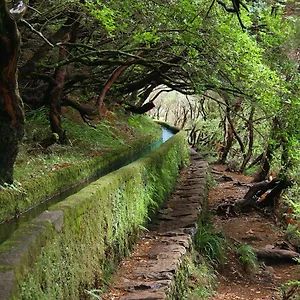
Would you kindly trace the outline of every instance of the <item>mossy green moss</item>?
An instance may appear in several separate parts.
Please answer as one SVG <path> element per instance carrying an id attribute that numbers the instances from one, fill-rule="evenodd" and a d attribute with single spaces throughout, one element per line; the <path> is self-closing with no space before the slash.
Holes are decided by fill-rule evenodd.
<path id="1" fill-rule="evenodd" d="M 77 183 L 92 177 L 100 170 L 105 168 L 117 161 L 133 155 L 157 140 L 159 136 L 146 135 L 141 139 L 134 142 L 116 151 L 111 151 L 104 156 L 100 156 L 87 160 L 62 168 L 56 170 L 50 173 L 46 176 L 37 177 L 27 181 L 22 184 L 22 188 L 18 189 L 7 189 L 0 191 L 0 223 L 18 214 L 27 210 L 48 198 L 65 190 Z"/>
<path id="2" fill-rule="evenodd" d="M 188 290 L 188 282 L 190 274 L 190 268 L 188 256 L 187 254 L 183 259 L 179 267 L 178 267 L 177 271 L 175 275 L 172 279 L 172 283 L 169 290 L 167 297 L 167 300 L 180 299 L 184 299 L 184 296 Z"/>
<path id="3" fill-rule="evenodd" d="M 54 232 L 53 238 L 47 240 L 31 270 L 20 284 L 21 288 L 20 299 L 80 299 L 84 297 L 83 289 L 95 286 L 106 280 L 107 272 L 128 250 L 139 230 L 147 221 L 150 213 L 160 205 L 171 191 L 176 181 L 178 172 L 183 163 L 187 161 L 188 151 L 185 135 L 182 131 L 168 141 L 155 152 L 94 182 L 76 194 L 55 205 L 50 209 L 63 211 L 64 219 L 62 232 L 58 233 Z"/>
<path id="4" fill-rule="evenodd" d="M 213 267 L 200 256 L 198 252 L 193 249 L 193 247 L 185 254 L 175 275 L 172 280 L 172 283 L 168 292 L 167 299 L 173 300 L 174 299 L 196 300 L 203 299 L 209 299 L 213 295 L 213 291 L 215 287 L 216 279 Z"/>
<path id="5" fill-rule="evenodd" d="M 0 299 L 7 299 L 15 294 L 15 298 L 18 291 L 18 285 L 17 283 L 22 281 L 32 268 L 34 263 L 49 239 L 53 238 L 53 231 L 49 222 L 37 220 L 27 224 L 23 224 L 13 235 L 12 237 L 0 246 Z M 7 273 L 7 272 L 10 271 L 9 279 Z M 8 285 L 12 288 L 7 288 Z"/>

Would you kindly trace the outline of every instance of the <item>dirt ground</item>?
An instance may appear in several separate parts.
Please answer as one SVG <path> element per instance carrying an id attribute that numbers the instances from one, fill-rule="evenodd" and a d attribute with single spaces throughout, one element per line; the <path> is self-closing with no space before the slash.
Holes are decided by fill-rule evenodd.
<path id="1" fill-rule="evenodd" d="M 282 299 L 281 285 L 291 280 L 299 280 L 300 276 L 300 267 L 293 263 L 269 262 L 260 261 L 257 270 L 253 270 L 250 275 L 246 275 L 238 261 L 235 253 L 229 253 L 225 265 L 218 270 L 217 283 L 217 289 L 215 295 L 210 298 L 218 300 L 225 299 Z M 235 216 L 214 216 L 214 223 L 219 227 L 226 237 L 234 243 L 237 242 L 246 243 L 256 248 L 263 248 L 268 245 L 275 245 L 280 242 L 284 241 L 283 231 L 277 226 L 272 218 L 255 211 Z M 246 176 L 225 171 L 227 166 L 217 165 L 212 165 L 212 171 L 214 176 L 218 183 L 214 188 L 210 190 L 208 199 L 210 209 L 214 209 L 221 203 L 230 200 L 234 200 L 242 198 L 249 188 L 250 184 L 252 178 Z"/>

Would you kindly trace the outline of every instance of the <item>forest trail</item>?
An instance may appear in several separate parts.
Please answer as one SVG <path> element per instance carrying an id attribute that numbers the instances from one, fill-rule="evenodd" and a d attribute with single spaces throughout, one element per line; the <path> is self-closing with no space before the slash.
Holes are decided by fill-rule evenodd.
<path id="1" fill-rule="evenodd" d="M 207 171 L 207 163 L 201 159 L 200 155 L 195 152 L 191 152 L 191 165 L 182 171 L 175 189 L 163 208 L 159 212 L 150 225 L 150 231 L 141 237 L 131 256 L 121 262 L 113 278 L 112 284 L 108 289 L 107 293 L 101 295 L 101 299 L 106 300 L 118 299 L 122 300 L 145 299 L 166 299 L 168 291 L 171 285 L 172 278 L 178 268 L 181 260 L 191 245 L 191 237 L 195 230 L 195 223 L 198 217 L 198 210 L 202 207 L 205 196 L 205 175 Z M 224 216 L 214 215 L 212 222 L 228 239 L 230 247 L 227 251 L 225 264 L 217 269 L 216 288 L 209 300 L 231 300 L 238 299 L 251 300 L 282 299 L 281 285 L 291 280 L 299 280 L 300 268 L 294 263 L 278 264 L 271 264 L 259 260 L 259 266 L 249 274 L 245 273 L 234 249 L 234 245 L 244 243 L 259 249 L 269 245 L 277 245 L 284 242 L 284 231 L 279 228 L 271 218 L 255 211 L 233 216 Z M 211 171 L 218 184 L 208 192 L 208 207 L 212 212 L 221 203 L 242 198 L 249 189 L 252 178 L 226 171 L 226 165 L 212 165 Z M 188 295 L 185 299 L 190 299 Z"/>
<path id="2" fill-rule="evenodd" d="M 191 149 L 190 155 L 191 159 L 190 165 L 182 170 L 178 179 L 175 189 L 163 206 L 154 217 L 148 227 L 149 231 L 141 236 L 131 256 L 121 262 L 117 271 L 114 276 L 113 283 L 108 292 L 100 297 L 104 300 L 134 300 L 149 299 L 157 300 L 170 299 L 179 299 L 178 297 L 174 298 L 169 294 L 178 295 L 174 288 L 174 276 L 181 267 L 181 263 L 192 244 L 192 237 L 196 230 L 196 225 L 198 217 L 198 213 L 202 208 L 206 199 L 206 182 L 208 167 L 208 163 L 202 159 L 200 155 L 195 151 Z"/>
<path id="3" fill-rule="evenodd" d="M 256 299 L 282 299 L 282 294 L 280 288 L 283 284 L 291 280 L 299 280 L 300 268 L 296 264 L 288 263 L 271 264 L 267 262 L 259 261 L 259 267 L 249 275 L 245 275 L 245 273 L 238 261 L 237 255 L 230 251 L 229 252 L 224 266 L 218 269 L 217 282 L 217 288 L 216 292 L 210 299 L 220 300 L 223 299 L 243 299 L 247 300 Z M 278 245 L 284 241 L 284 232 L 277 226 L 272 218 L 255 211 L 234 216 L 214 216 L 213 221 L 216 227 L 220 229 L 231 243 L 245 243 L 256 248 L 263 248 L 268 245 Z M 222 165 L 213 165 L 212 172 L 217 181 L 217 185 L 209 191 L 208 199 L 208 203 L 210 210 L 214 210 L 219 204 L 226 201 L 235 200 L 242 198 L 248 190 L 252 178 L 239 174 L 232 173 L 226 171 L 226 166 Z"/>

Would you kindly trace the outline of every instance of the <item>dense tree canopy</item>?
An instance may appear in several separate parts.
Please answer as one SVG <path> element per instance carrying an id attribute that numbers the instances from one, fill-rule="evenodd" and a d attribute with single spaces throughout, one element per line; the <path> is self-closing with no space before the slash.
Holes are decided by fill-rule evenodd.
<path id="1" fill-rule="evenodd" d="M 270 128 L 269 142 L 276 150 L 280 145 L 287 155 L 283 155 L 284 164 L 288 165 L 295 155 L 289 151 L 298 143 L 298 119 L 290 117 L 297 111 L 299 100 L 299 75 L 297 62 L 288 58 L 289 52 L 296 46 L 286 42 L 287 38 L 294 40 L 296 18 L 292 16 L 284 17 L 286 5 L 276 1 L 216 1 L 188 0 L 166 1 L 111 1 L 59 0 L 35 1 L 28 0 L 22 7 L 27 7 L 26 15 L 23 11 L 11 14 L 10 23 L 16 21 L 22 37 L 21 56 L 18 64 L 20 93 L 26 110 L 45 106 L 49 108 L 49 118 L 52 131 L 57 134 L 59 143 L 67 143 L 66 133 L 61 125 L 62 106 L 70 106 L 77 110 L 85 122 L 89 123 L 90 118 L 101 117 L 102 107 L 123 104 L 132 111 L 143 112 L 154 106 L 152 104 L 139 109 L 147 101 L 154 102 L 153 91 L 163 85 L 165 90 L 174 90 L 187 95 L 209 95 L 213 92 L 219 96 L 219 104 L 228 123 L 228 151 L 234 135 L 238 141 L 244 158 L 242 170 L 249 161 L 252 153 L 253 131 L 259 129 L 260 120 L 267 120 L 263 126 Z M 238 119 L 246 123 L 251 134 L 242 140 L 235 129 Z M 1 116 L 8 113 L 7 106 L 1 104 Z M 0 24 L 4 24 L 7 17 L 2 14 Z M 23 120 L 19 118 L 17 122 L 21 129 Z M 1 32 L 1 42 L 7 37 Z M 1 63 L 1 75 L 6 67 Z M 18 99 L 11 99 L 12 103 L 18 103 Z M 222 161 L 228 158 L 225 152 Z M 5 7 L 7 1 L 0 1 Z M 6 177 L 1 176 L 0 180 L 5 181 Z"/>

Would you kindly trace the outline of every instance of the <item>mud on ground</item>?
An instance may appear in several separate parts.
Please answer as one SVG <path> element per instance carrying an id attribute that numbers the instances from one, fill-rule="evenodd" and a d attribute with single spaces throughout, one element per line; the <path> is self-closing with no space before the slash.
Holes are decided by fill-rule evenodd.
<path id="1" fill-rule="evenodd" d="M 280 287 L 285 283 L 291 280 L 299 280 L 300 276 L 300 266 L 290 263 L 283 263 L 279 262 L 275 264 L 265 261 L 260 261 L 257 270 L 253 270 L 252 274 L 246 275 L 238 261 L 238 256 L 230 250 L 227 256 L 225 266 L 218 268 L 217 285 L 217 289 L 215 295 L 210 298 L 218 300 L 225 299 L 243 299 L 247 300 L 254 299 L 282 299 L 282 293 Z M 252 211 L 235 216 L 215 216 L 213 220 L 214 223 L 232 243 L 245 243 L 256 248 L 263 248 L 268 245 L 275 245 L 280 242 L 284 241 L 284 232 L 275 224 L 274 219 L 256 211 Z M 217 185 L 209 191 L 208 202 L 211 211 L 221 203 L 236 200 L 243 197 L 248 190 L 252 178 L 239 174 L 232 173 L 226 171 L 226 166 L 220 165 L 212 165 L 212 172 L 217 181 Z"/>

